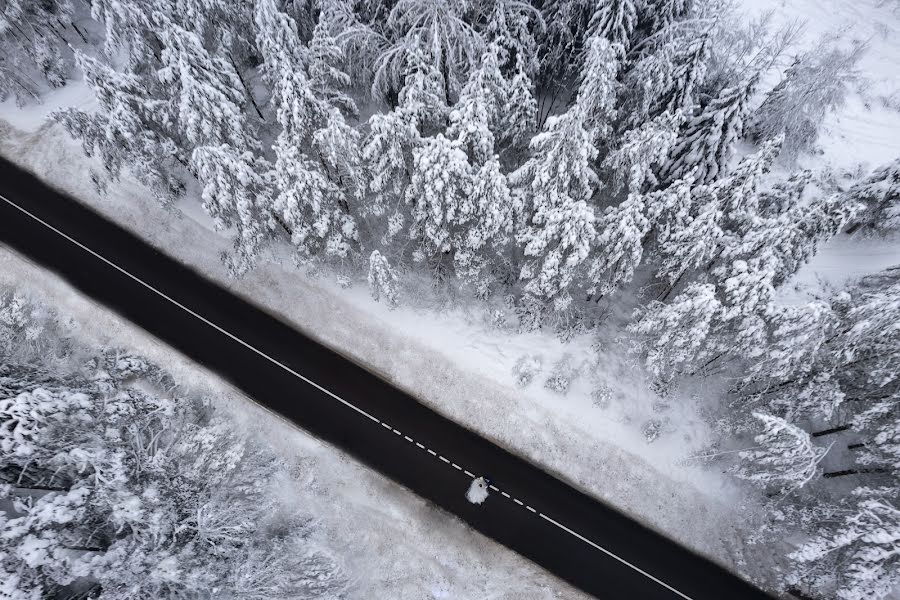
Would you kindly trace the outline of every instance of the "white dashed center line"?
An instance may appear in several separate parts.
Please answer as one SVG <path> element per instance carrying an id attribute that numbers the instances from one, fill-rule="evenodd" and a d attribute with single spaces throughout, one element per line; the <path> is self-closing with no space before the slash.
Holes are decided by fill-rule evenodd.
<path id="1" fill-rule="evenodd" d="M 417 447 L 456 469 L 461 471 L 471 478 L 475 478 L 474 474 L 451 461 L 364 410 L 323 387 L 199 314 L 126 270 L 2 195 L 0 199 L 31 218 L 136 282 L 251 351 L 370 420 L 412 443 Z M 694 600 L 670 586 L 652 575 L 569 528 L 510 495 L 494 485 L 489 485 L 490 489 L 513 501 L 516 505 L 521 506 L 565 532 L 638 572 L 686 600 Z"/>

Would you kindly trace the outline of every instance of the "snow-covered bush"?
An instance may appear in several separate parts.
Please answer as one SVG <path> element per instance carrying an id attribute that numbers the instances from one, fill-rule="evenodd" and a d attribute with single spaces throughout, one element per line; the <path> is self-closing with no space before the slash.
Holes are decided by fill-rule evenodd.
<path id="1" fill-rule="evenodd" d="M 574 360 L 572 355 L 568 353 L 559 358 L 554 364 L 544 383 L 544 387 L 560 394 L 564 395 L 568 392 L 572 382 L 580 373 L 578 366 L 574 364 Z"/>
<path id="2" fill-rule="evenodd" d="M 542 358 L 537 355 L 524 355 L 518 359 L 513 368 L 513 373 L 516 382 L 519 386 L 524 387 L 528 386 L 542 369 Z"/>
<path id="3" fill-rule="evenodd" d="M 370 255 L 369 265 L 368 282 L 373 299 L 378 302 L 383 296 L 390 307 L 396 307 L 398 303 L 397 275 L 389 263 L 386 257 L 376 250 Z"/>

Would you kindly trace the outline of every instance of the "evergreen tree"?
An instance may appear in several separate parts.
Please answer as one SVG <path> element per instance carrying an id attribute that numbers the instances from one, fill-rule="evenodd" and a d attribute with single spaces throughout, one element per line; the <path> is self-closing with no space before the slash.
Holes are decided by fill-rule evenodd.
<path id="1" fill-rule="evenodd" d="M 737 476 L 764 487 L 779 485 L 781 493 L 792 492 L 806 485 L 818 475 L 820 463 L 830 448 L 815 447 L 809 433 L 781 418 L 755 411 L 752 416 L 762 422 L 764 429 L 754 439 L 758 446 L 738 453 L 742 462 L 736 470 Z"/>
<path id="2" fill-rule="evenodd" d="M 595 139 L 605 143 L 611 131 L 611 126 L 616 117 L 617 76 L 620 65 L 620 50 L 598 34 L 588 40 L 587 46 L 576 103 L 585 120 L 585 127 L 594 132 Z"/>
<path id="3" fill-rule="evenodd" d="M 855 185 L 847 192 L 846 197 L 848 201 L 861 203 L 864 207 L 853 219 L 853 225 L 848 229 L 848 233 L 852 233 L 862 226 L 867 226 L 879 233 L 886 233 L 900 229 L 900 158 L 879 168 L 863 181 Z"/>
<path id="4" fill-rule="evenodd" d="M 384 297 L 390 307 L 394 307 L 398 304 L 397 275 L 389 263 L 387 258 L 376 249 L 371 253 L 369 263 L 368 282 L 373 299 L 377 302 Z"/>
<path id="5" fill-rule="evenodd" d="M 647 22 L 650 34 L 663 30 L 687 16 L 692 7 L 694 0 L 647 0 L 641 10 L 641 21 Z"/>
<path id="6" fill-rule="evenodd" d="M 615 207 L 609 207 L 597 223 L 596 256 L 591 264 L 588 276 L 591 283 L 589 293 L 604 296 L 632 280 L 636 266 L 640 264 L 643 254 L 643 242 L 649 228 L 649 222 L 645 215 L 645 198 L 638 193 L 631 193 L 622 203 Z"/>
<path id="7" fill-rule="evenodd" d="M 522 71 L 530 77 L 536 76 L 539 68 L 538 50 L 539 46 L 536 36 L 545 32 L 546 26 L 540 12 L 528 2 L 520 0 L 494 0 L 490 16 L 484 32 L 486 41 L 490 44 L 496 44 L 500 50 L 498 56 L 501 67 L 509 68 L 514 67 Z"/>
<path id="8" fill-rule="evenodd" d="M 535 297 L 552 301 L 556 310 L 564 310 L 572 300 L 568 289 L 574 280 L 577 268 L 587 259 L 591 245 L 596 235 L 594 211 L 587 203 L 598 183 L 591 165 L 597 154 L 591 135 L 584 127 L 584 117 L 576 105 L 562 115 L 548 119 L 545 130 L 533 138 L 530 145 L 532 157 L 510 177 L 513 187 L 521 190 L 525 198 L 526 226 L 517 236 L 527 259 L 519 276 L 526 281 L 525 291 Z"/>
<path id="9" fill-rule="evenodd" d="M 339 67 L 345 58 L 343 51 L 337 42 L 331 31 L 332 25 L 327 19 L 329 13 L 324 11 L 314 29 L 313 35 L 308 48 L 308 71 L 310 87 L 316 97 L 348 115 L 356 115 L 358 111 L 355 103 L 345 90 L 351 86 L 351 78 Z"/>
<path id="10" fill-rule="evenodd" d="M 242 153 L 224 143 L 220 146 L 209 146 L 197 148 L 192 155 L 192 163 L 198 179 L 203 186 L 203 206 L 213 219 L 217 228 L 235 228 L 234 254 L 226 258 L 232 275 L 241 275 L 253 266 L 262 246 L 270 235 L 274 225 L 269 204 L 273 191 L 271 165 L 247 151 Z"/>
<path id="11" fill-rule="evenodd" d="M 591 18 L 586 35 L 588 39 L 598 36 L 606 39 L 620 58 L 624 58 L 624 54 L 630 49 L 637 22 L 637 3 L 633 0 L 600 0 Z"/>
<path id="12" fill-rule="evenodd" d="M 406 191 L 406 202 L 412 206 L 409 236 L 419 242 L 419 251 L 424 258 L 439 258 L 440 254 L 453 254 L 460 244 L 459 238 L 463 234 L 474 211 L 471 205 L 471 175 L 466 156 L 458 144 L 447 139 L 441 134 L 433 138 L 427 138 L 413 152 L 413 170 L 410 184 Z"/>
<path id="13" fill-rule="evenodd" d="M 447 130 L 447 136 L 459 142 L 467 151 L 475 163 L 483 163 L 495 153 L 495 140 L 501 129 L 503 113 L 507 100 L 507 84 L 500 70 L 498 57 L 499 47 L 492 44 L 483 55 L 481 64 L 470 76 L 462 90 L 459 100 L 449 115 L 450 124 Z"/>
<path id="14" fill-rule="evenodd" d="M 623 133 L 619 144 L 604 158 L 603 168 L 611 173 L 614 191 L 619 191 L 625 186 L 630 193 L 641 193 L 647 188 L 655 188 L 659 183 L 656 173 L 659 166 L 664 163 L 677 139 L 678 131 L 683 119 L 679 113 L 665 112 L 637 128 Z"/>
<path id="15" fill-rule="evenodd" d="M 182 191 L 183 185 L 174 170 L 173 160 L 187 164 L 179 149 L 159 124 L 168 122 L 170 107 L 169 103 L 149 97 L 144 80 L 130 73 L 120 73 L 103 63 L 76 51 L 75 55 L 76 63 L 84 75 L 87 83 L 94 93 L 100 110 L 90 113 L 72 109 L 57 111 L 50 116 L 59 121 L 69 134 L 82 141 L 82 147 L 87 155 L 99 157 L 107 173 L 114 179 L 118 178 L 123 168 L 129 168 L 141 182 L 149 187 L 157 198 L 166 203 L 173 201 Z"/>
<path id="16" fill-rule="evenodd" d="M 168 19 L 159 17 L 158 12 L 155 21 L 163 47 L 161 58 L 161 67 L 157 72 L 157 76 L 163 87 L 161 94 L 172 98 L 173 106 L 171 113 L 176 122 L 172 124 L 176 131 L 182 132 L 187 144 L 194 146 L 227 143 L 240 150 L 253 148 L 253 137 L 246 132 L 243 109 L 246 101 L 240 79 L 228 61 L 208 53 L 197 35 L 184 29 Z"/>
<path id="17" fill-rule="evenodd" d="M 854 491 L 855 498 L 849 503 L 841 519 L 823 523 L 814 538 L 789 555 L 800 567 L 800 573 L 794 576 L 800 580 L 828 590 L 830 581 L 837 580 L 836 596 L 843 600 L 878 600 L 889 597 L 900 581 L 900 509 L 896 507 L 897 489 L 860 488 Z"/>
<path id="18" fill-rule="evenodd" d="M 678 374 L 701 358 L 715 355 L 715 348 L 711 348 L 706 340 L 716 332 L 722 307 L 716 295 L 715 286 L 709 283 L 692 283 L 669 304 L 654 301 L 636 313 L 637 318 L 628 329 L 638 335 L 648 370 L 657 377 L 668 378 Z"/>
<path id="19" fill-rule="evenodd" d="M 501 112 L 503 117 L 500 129 L 504 141 L 515 149 L 526 147 L 537 127 L 537 115 L 538 105 L 534 95 L 532 80 L 524 70 L 520 67 L 509 83 L 506 96 L 506 102 Z"/>
<path id="20" fill-rule="evenodd" d="M 663 176 L 670 181 L 682 177 L 692 172 L 698 183 L 708 183 L 718 178 L 726 169 L 733 152 L 734 142 L 743 135 L 744 123 L 747 114 L 749 101 L 760 75 L 756 75 L 736 85 L 724 89 L 698 114 L 688 119 L 683 134 L 673 150 L 669 161 L 665 166 Z"/>

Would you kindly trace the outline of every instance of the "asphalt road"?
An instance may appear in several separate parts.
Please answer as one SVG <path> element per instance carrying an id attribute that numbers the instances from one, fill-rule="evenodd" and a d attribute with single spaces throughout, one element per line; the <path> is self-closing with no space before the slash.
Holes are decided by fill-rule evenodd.
<path id="1" fill-rule="evenodd" d="M 434 412 L 389 383 L 315 341 L 245 299 L 235 295 L 23 171 L 0 158 L 0 242 L 64 277 L 75 287 L 234 384 L 252 398 L 316 436 L 331 443 L 483 533 L 586 592 L 603 599 L 655 599 L 728 600 L 769 598 L 765 594 L 722 568 L 684 548 L 480 436 Z M 482 506 L 471 505 L 464 497 L 473 475 L 490 474 L 496 487 Z"/>

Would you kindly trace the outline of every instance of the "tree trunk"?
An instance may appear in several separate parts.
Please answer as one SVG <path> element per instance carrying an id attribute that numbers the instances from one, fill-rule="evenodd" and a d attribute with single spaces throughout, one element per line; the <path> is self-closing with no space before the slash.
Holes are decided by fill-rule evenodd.
<path id="1" fill-rule="evenodd" d="M 836 427 L 816 432 L 811 433 L 811 437 L 820 437 L 848 430 L 851 428 L 851 425 L 847 424 Z"/>
<path id="2" fill-rule="evenodd" d="M 259 107 L 256 102 L 251 90 L 248 87 L 242 74 L 235 61 L 231 52 L 227 53 L 228 58 L 244 89 L 246 94 L 255 110 L 257 113 L 260 120 L 265 121 L 265 119 Z"/>
<path id="3" fill-rule="evenodd" d="M 814 598 L 805 594 L 797 588 L 787 588 L 786 593 L 800 600 L 818 600 Z"/>
<path id="4" fill-rule="evenodd" d="M 823 478 L 833 478 L 857 474 L 889 473 L 890 469 L 880 468 L 866 468 L 864 469 L 850 469 L 832 472 L 827 472 L 823 473 Z"/>
<path id="5" fill-rule="evenodd" d="M 853 450 L 861 448 L 862 448 L 866 445 L 863 443 L 852 443 L 854 444 L 849 444 L 847 447 L 848 450 Z"/>
<path id="6" fill-rule="evenodd" d="M 86 37 L 83 33 L 77 26 L 74 22 L 71 25 L 72 29 L 76 32 L 86 45 L 87 43 L 88 45 L 88 41 Z M 62 25 L 61 21 L 59 25 Z M 60 21 L 57 18 L 58 22 Z"/>

